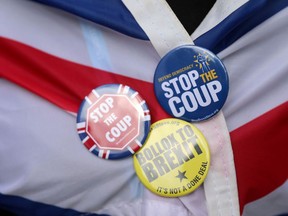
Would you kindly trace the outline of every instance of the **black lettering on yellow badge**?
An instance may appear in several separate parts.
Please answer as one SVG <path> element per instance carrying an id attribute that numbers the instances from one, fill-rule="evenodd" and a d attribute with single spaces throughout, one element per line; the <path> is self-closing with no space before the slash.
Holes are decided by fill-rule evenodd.
<path id="1" fill-rule="evenodd" d="M 194 126 L 187 122 L 176 119 L 166 119 L 155 123 L 152 125 L 151 130 L 146 142 L 140 151 L 137 152 L 134 156 L 134 166 L 137 174 L 143 184 L 153 192 L 162 196 L 175 197 L 185 195 L 193 191 L 202 184 L 208 172 L 210 161 L 210 156 L 208 144 L 201 132 Z"/>

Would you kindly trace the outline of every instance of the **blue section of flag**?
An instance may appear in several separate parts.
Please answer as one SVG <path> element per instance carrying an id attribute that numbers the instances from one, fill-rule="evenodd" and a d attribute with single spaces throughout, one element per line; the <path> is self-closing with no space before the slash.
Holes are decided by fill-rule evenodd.
<path id="1" fill-rule="evenodd" d="M 196 45 L 204 47 L 216 53 L 220 52 L 256 26 L 258 25 L 284 8 L 288 6 L 288 0 L 250 0 L 245 4 L 231 14 L 219 24 L 209 31 L 202 35 L 194 41 Z M 135 20 L 129 11 L 124 5 L 121 0 L 108 0 L 104 1 L 98 0 L 83 0 L 79 1 L 73 0 L 33 0 L 39 2 L 65 10 L 77 15 L 125 34 L 137 38 L 147 40 L 147 36 Z"/>
<path id="2" fill-rule="evenodd" d="M 144 32 L 138 24 L 134 19 L 132 15 L 129 11 L 124 5 L 121 0 L 80 0 L 82 1 L 76 0 L 34 0 L 34 1 L 42 3 L 65 10 L 79 16 L 97 23 L 115 30 L 127 35 L 137 38 L 147 40 L 148 38 Z"/>
<path id="3" fill-rule="evenodd" d="M 215 27 L 198 38 L 194 41 L 196 45 L 204 47 L 216 53 L 220 52 L 226 48 L 242 36 L 267 19 L 288 6 L 288 0 L 250 0 L 245 4 L 231 14 L 219 24 Z"/>
<path id="4" fill-rule="evenodd" d="M 28 199 L 16 196 L 0 194 L 0 215 L 8 212 L 12 215 L 31 216 L 61 216 L 78 216 L 82 215 L 89 216 L 109 216 L 105 214 L 103 214 L 85 213 L 76 211 L 71 209 L 66 209 L 38 202 L 32 201 Z"/>

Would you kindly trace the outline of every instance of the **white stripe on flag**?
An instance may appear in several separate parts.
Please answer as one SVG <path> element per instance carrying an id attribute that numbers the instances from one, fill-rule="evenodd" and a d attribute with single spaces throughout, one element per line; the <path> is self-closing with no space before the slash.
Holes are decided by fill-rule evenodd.
<path id="1" fill-rule="evenodd" d="M 78 134 L 85 133 L 86 132 L 84 128 L 83 130 L 78 130 Z"/>
<path id="2" fill-rule="evenodd" d="M 106 154 L 105 159 L 108 159 L 110 154 L 110 150 L 107 150 Z"/>
<path id="3" fill-rule="evenodd" d="M 86 96 L 85 95 L 85 99 L 89 104 L 90 106 L 92 104 L 91 100 Z"/>
<path id="4" fill-rule="evenodd" d="M 132 94 L 130 98 L 132 99 L 136 97 L 139 93 L 138 92 L 134 92 L 136 93 Z"/>
<path id="5" fill-rule="evenodd" d="M 117 94 L 120 94 L 121 92 L 122 86 L 124 85 L 120 84 L 118 88 Z"/>
<path id="6" fill-rule="evenodd" d="M 77 123 L 77 127 L 78 129 L 81 128 L 85 128 L 86 124 L 85 120 L 84 122 L 81 122 Z"/>
<path id="7" fill-rule="evenodd" d="M 86 143 L 86 142 L 89 138 L 89 136 L 86 136 L 82 141 L 83 144 Z"/>
<path id="8" fill-rule="evenodd" d="M 93 145 L 89 150 L 91 153 L 96 147 L 96 145 Z"/>
<path id="9" fill-rule="evenodd" d="M 126 86 L 125 85 L 123 92 L 125 94 L 127 94 L 129 91 L 130 87 Z"/>
<path id="10" fill-rule="evenodd" d="M 127 148 L 133 155 L 135 153 L 133 149 L 129 146 Z"/>
<path id="11" fill-rule="evenodd" d="M 144 121 L 150 121 L 151 119 L 151 117 L 149 113 L 149 110 L 145 110 L 144 113 L 145 114 L 146 112 L 146 115 L 144 115 Z"/>
<path id="12" fill-rule="evenodd" d="M 93 88 L 92 92 L 96 98 L 99 98 L 100 97 L 96 90 L 94 89 Z"/>
<path id="13" fill-rule="evenodd" d="M 137 139 L 135 139 L 136 144 L 140 147 L 142 147 L 142 143 Z"/>
<path id="14" fill-rule="evenodd" d="M 103 156 L 104 151 L 103 150 L 99 150 L 99 152 L 98 156 L 102 158 Z"/>

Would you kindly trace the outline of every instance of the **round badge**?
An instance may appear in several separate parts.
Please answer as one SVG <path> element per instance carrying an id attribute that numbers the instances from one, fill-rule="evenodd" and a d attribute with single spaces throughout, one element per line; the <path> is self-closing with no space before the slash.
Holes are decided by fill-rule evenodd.
<path id="1" fill-rule="evenodd" d="M 175 117 L 188 121 L 200 121 L 208 119 L 218 113 L 225 103 L 228 93 L 229 86 L 228 75 L 224 65 L 218 57 L 208 50 L 203 48 L 191 45 L 185 45 L 174 49 L 164 56 L 159 63 L 156 69 L 154 77 L 154 91 L 159 102 L 166 112 Z"/>
<path id="2" fill-rule="evenodd" d="M 150 117 L 149 110 L 146 103 L 139 94 L 139 93 L 127 86 L 120 84 L 107 84 L 94 89 L 83 101 L 77 115 L 77 130 L 80 138 L 85 147 L 91 152 L 99 157 L 106 159 L 120 159 L 132 155 L 141 148 L 148 134 L 150 126 Z"/>
<path id="3" fill-rule="evenodd" d="M 206 140 L 200 131 L 194 126 L 192 124 L 182 120 L 170 118 L 156 122 L 151 127 L 150 132 L 144 146 L 133 156 L 136 173 L 142 183 L 152 192 L 161 196 L 170 197 L 177 197 L 186 195 L 192 192 L 202 184 L 208 172 L 210 164 L 210 157 L 209 148 Z"/>

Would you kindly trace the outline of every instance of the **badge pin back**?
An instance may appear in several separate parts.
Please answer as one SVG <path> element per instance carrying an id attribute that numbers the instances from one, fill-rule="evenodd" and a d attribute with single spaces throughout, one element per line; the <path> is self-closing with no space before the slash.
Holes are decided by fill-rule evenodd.
<path id="1" fill-rule="evenodd" d="M 202 184 L 207 175 L 210 164 L 210 154 L 208 144 L 202 133 L 194 126 L 190 123 L 179 119 L 169 118 L 171 119 L 165 119 L 152 124 L 150 132 L 144 146 L 133 156 L 135 171 L 141 182 L 152 192 L 161 196 L 168 197 L 177 197 L 186 195 L 192 192 Z"/>
<path id="2" fill-rule="evenodd" d="M 188 121 L 196 122 L 209 119 L 220 111 L 224 104 L 228 95 L 229 85 L 228 75 L 224 65 L 218 57 L 208 50 L 197 46 L 189 45 L 184 45 L 176 48 L 172 50 L 161 59 L 156 69 L 154 77 L 154 88 L 155 94 L 159 102 L 166 112 L 175 117 Z"/>
<path id="3" fill-rule="evenodd" d="M 90 94 L 85 97 L 79 109 L 77 116 L 77 131 L 80 138 L 85 147 L 91 152 L 97 156 L 104 159 L 121 159 L 132 155 L 141 148 L 148 134 L 150 127 L 150 114 L 147 104 L 139 94 L 139 93 L 128 86 L 120 84 L 106 84 L 98 87 L 92 90 Z"/>

